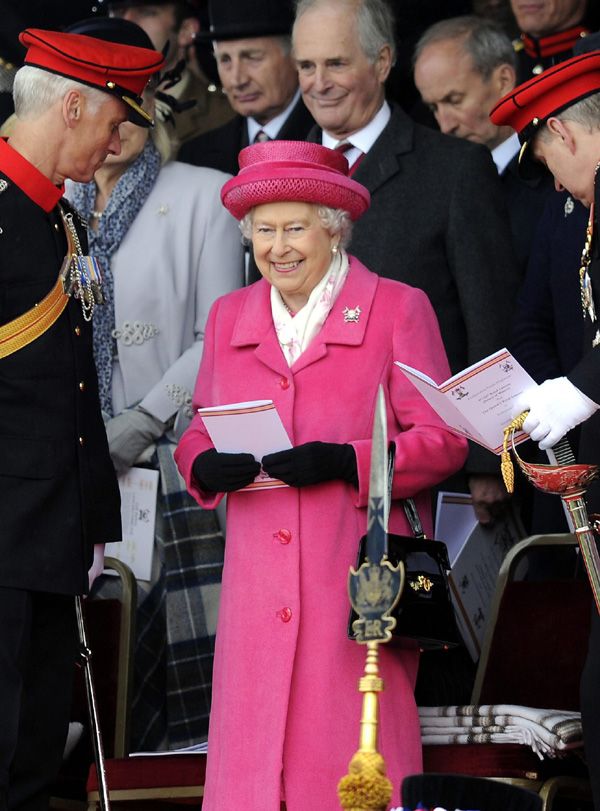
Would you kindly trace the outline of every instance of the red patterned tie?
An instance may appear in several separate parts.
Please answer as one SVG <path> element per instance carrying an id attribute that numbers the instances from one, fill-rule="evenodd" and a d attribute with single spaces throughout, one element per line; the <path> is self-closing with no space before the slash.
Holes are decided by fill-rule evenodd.
<path id="1" fill-rule="evenodd" d="M 354 145 L 348 141 L 342 141 L 335 146 L 335 150 L 343 154 L 347 153 L 349 151 L 354 148 L 358 149 L 358 147 L 354 147 Z M 349 176 L 353 175 L 364 158 L 365 153 L 359 150 L 359 154 L 355 161 L 349 169 Z"/>

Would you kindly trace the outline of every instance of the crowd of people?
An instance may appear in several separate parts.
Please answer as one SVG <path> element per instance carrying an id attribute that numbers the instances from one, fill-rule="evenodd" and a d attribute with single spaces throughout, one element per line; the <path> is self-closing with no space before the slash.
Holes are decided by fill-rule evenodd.
<path id="1" fill-rule="evenodd" d="M 132 749 L 170 749 L 208 739 L 205 811 L 306 809 L 329 811 L 338 807 L 336 787 L 355 749 L 361 698 L 355 687 L 365 652 L 347 637 L 347 575 L 366 527 L 373 414 L 380 385 L 386 397 L 388 435 L 395 446 L 389 531 L 410 532 L 401 500 L 413 497 L 428 536 L 432 536 L 434 488 L 468 491 L 479 522 L 492 525 L 512 504 L 493 454 L 453 434 L 393 363 L 400 360 L 440 381 L 507 345 L 537 383 L 516 404 L 530 413 L 524 427 L 543 452 L 568 433 L 582 461 L 600 464 L 597 296 L 600 250 L 595 217 L 600 146 L 600 22 L 592 0 L 506 0 L 394 3 L 384 0 L 170 0 L 104 0 L 46 4 L 3 0 L 0 39 L 0 517 L 0 600 L 3 620 L 0 640 L 0 811 L 43 811 L 65 747 L 76 636 L 72 596 L 111 588 L 101 577 L 105 544 L 121 539 L 118 476 L 139 465 L 159 471 L 153 580 L 139 585 Z M 380 746 L 393 784 L 423 769 L 415 694 L 420 651 L 408 640 L 381 653 L 387 687 L 381 699 Z M 261 458 L 215 449 L 198 408 L 272 400 L 293 446 Z M 600 620 L 595 612 L 581 694 L 586 754 L 595 802 L 600 811 Z M 566 531 L 562 511 L 538 497 L 519 508 L 528 533 Z M 433 661 L 435 668 L 459 668 L 468 699 L 469 682 L 458 653 Z M 278 480 L 279 487 L 250 492 L 258 475 Z M 589 489 L 592 511 L 600 493 Z"/>

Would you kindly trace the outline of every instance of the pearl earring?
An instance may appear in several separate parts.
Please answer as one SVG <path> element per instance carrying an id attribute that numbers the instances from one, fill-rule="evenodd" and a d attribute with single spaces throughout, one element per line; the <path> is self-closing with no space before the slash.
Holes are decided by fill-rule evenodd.
<path id="1" fill-rule="evenodd" d="M 331 253 L 335 255 L 336 254 L 338 253 L 338 246 L 337 244 L 333 244 L 331 248 Z"/>

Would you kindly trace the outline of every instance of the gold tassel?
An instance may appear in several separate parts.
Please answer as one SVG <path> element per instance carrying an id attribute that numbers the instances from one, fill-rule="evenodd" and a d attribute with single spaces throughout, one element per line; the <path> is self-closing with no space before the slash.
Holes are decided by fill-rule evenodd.
<path id="1" fill-rule="evenodd" d="M 504 430 L 503 449 L 501 455 L 501 471 L 504 483 L 508 493 L 511 494 L 514 492 L 514 470 L 508 445 L 513 433 L 516 431 L 521 430 L 529 412 L 526 411 L 514 418 Z"/>
<path id="2" fill-rule="evenodd" d="M 385 763 L 383 757 L 377 752 L 369 752 L 357 751 L 349 764 L 349 773 L 341 779 L 338 785 L 338 796 L 343 810 L 350 811 L 385 811 L 391 799 L 392 793 L 392 784 L 385 774 Z"/>

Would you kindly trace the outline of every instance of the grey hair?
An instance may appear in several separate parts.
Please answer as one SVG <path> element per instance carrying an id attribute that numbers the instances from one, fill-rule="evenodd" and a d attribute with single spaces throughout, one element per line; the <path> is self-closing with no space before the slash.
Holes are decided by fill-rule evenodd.
<path id="1" fill-rule="evenodd" d="M 591 131 L 600 129 L 600 92 L 596 92 L 576 102 L 564 110 L 556 114 L 548 117 L 556 118 L 561 121 L 567 121 L 574 122 Z M 549 140 L 550 133 L 546 125 L 535 135 L 545 141 Z"/>
<path id="2" fill-rule="evenodd" d="M 494 21 L 472 15 L 466 15 L 440 21 L 427 29 L 416 44 L 413 57 L 413 68 L 425 49 L 432 44 L 462 39 L 465 53 L 469 55 L 476 71 L 485 80 L 489 79 L 496 68 L 505 63 L 516 69 L 516 55 L 511 41 L 502 28 Z"/>
<path id="3" fill-rule="evenodd" d="M 344 248 L 349 244 L 352 230 L 352 222 L 349 213 L 343 209 L 337 209 L 325 206 L 315 206 L 317 214 L 322 226 L 328 231 L 330 235 L 340 235 L 339 246 Z M 250 244 L 252 235 L 253 217 L 254 208 L 247 212 L 239 223 L 239 227 L 242 233 L 242 240 L 245 245 Z"/>
<path id="4" fill-rule="evenodd" d="M 382 48 L 387 45 L 391 50 L 392 63 L 396 62 L 395 25 L 394 15 L 390 6 L 385 0 L 353 0 L 352 4 L 346 1 L 345 6 L 353 6 L 355 12 L 358 38 L 364 54 L 372 64 L 376 61 Z M 296 14 L 296 21 L 305 13 L 331 1 L 329 0 L 296 0 L 295 6 Z"/>
<path id="5" fill-rule="evenodd" d="M 68 92 L 74 89 L 85 95 L 92 112 L 100 108 L 102 104 L 110 98 L 109 94 L 66 77 L 60 76 L 30 65 L 25 65 L 18 70 L 14 78 L 13 95 L 16 116 L 21 119 L 35 118 L 41 115 Z"/>

